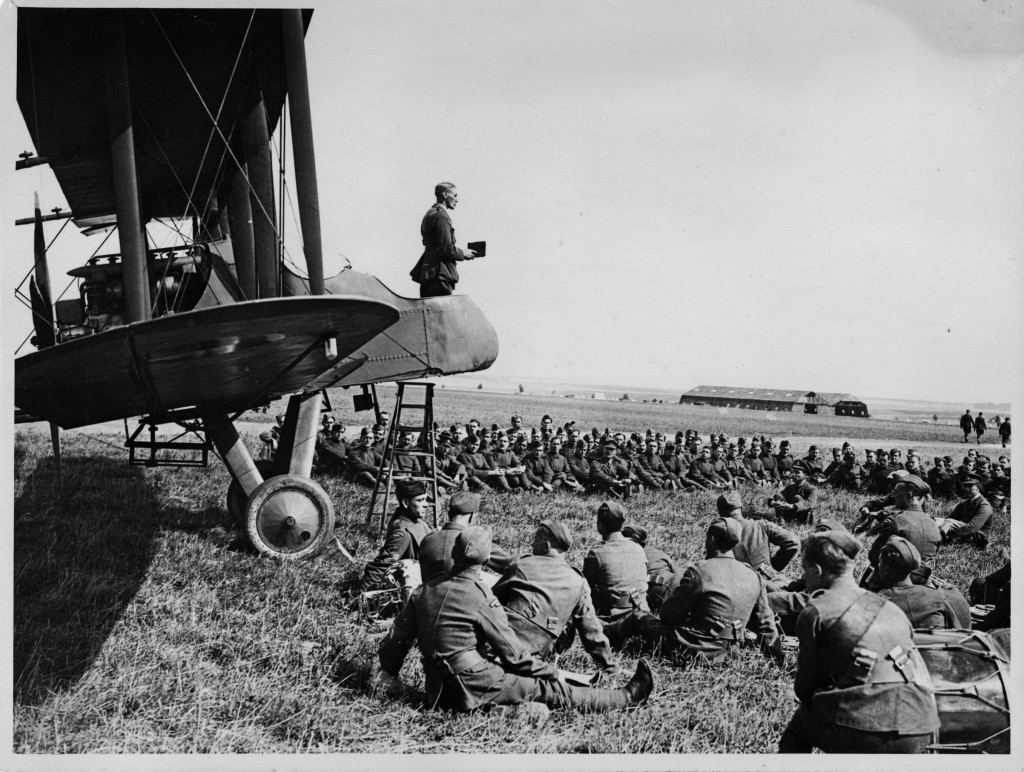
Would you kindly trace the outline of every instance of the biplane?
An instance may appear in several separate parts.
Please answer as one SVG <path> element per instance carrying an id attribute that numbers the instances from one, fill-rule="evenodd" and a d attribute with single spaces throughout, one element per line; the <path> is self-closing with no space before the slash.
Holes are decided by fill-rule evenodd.
<path id="1" fill-rule="evenodd" d="M 65 197 L 70 211 L 43 216 L 36 201 L 35 224 L 35 267 L 28 281 L 36 350 L 15 359 L 15 412 L 65 429 L 138 416 L 150 428 L 171 423 L 195 432 L 221 456 L 231 476 L 227 507 L 245 523 L 247 535 L 259 552 L 291 560 L 316 554 L 332 537 L 334 514 L 330 498 L 309 475 L 325 389 L 486 369 L 499 351 L 495 330 L 471 298 L 460 296 L 414 300 L 397 296 L 374 277 L 350 270 L 324 278 L 305 41 L 311 10 L 23 8 L 18 10 L 17 99 L 37 153 L 24 153 L 15 168 L 48 164 Z M 70 271 L 78 286 L 68 298 L 52 299 L 42 222 L 69 218 L 85 233 L 117 234 L 117 247 Z M 257 465 L 233 424 L 240 414 L 287 395 L 289 399 L 274 468 Z M 289 265 L 283 239 L 282 161 L 275 166 L 270 138 L 289 135 L 306 276 Z M 146 225 L 154 222 L 170 226 L 177 235 L 174 245 L 156 246 Z"/>

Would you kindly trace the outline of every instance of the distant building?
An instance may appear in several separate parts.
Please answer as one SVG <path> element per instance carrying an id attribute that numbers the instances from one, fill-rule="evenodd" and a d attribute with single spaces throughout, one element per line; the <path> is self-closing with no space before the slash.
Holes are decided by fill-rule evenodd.
<path id="1" fill-rule="evenodd" d="M 607 398 L 604 393 L 600 392 L 594 392 L 591 396 L 592 399 L 597 400 L 606 400 Z"/>
<path id="2" fill-rule="evenodd" d="M 699 386 L 680 396 L 679 404 L 709 405 L 708 406 L 817 414 L 820 408 L 834 406 L 836 415 L 869 417 L 867 405 L 848 394 L 830 393 L 819 393 L 807 391 L 713 386 Z"/>

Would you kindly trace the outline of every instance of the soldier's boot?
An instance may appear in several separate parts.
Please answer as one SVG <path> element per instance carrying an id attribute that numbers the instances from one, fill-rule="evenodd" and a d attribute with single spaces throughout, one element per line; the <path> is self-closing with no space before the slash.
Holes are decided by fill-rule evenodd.
<path id="1" fill-rule="evenodd" d="M 609 622 L 603 626 L 603 632 L 609 640 L 610 645 L 614 648 L 621 647 L 627 639 L 635 635 L 639 634 L 640 630 L 639 618 L 636 613 L 631 612 L 615 622 Z"/>
<path id="2" fill-rule="evenodd" d="M 653 691 L 653 674 L 646 660 L 640 659 L 634 674 L 625 687 L 618 689 L 609 689 L 578 687 L 569 687 L 572 702 L 581 712 L 601 712 L 638 705 L 645 701 Z"/>

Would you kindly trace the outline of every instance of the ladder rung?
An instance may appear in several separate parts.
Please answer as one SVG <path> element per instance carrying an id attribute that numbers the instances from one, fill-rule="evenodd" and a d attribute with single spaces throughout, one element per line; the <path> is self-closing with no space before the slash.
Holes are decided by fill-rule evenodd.
<path id="1" fill-rule="evenodd" d="M 422 410 L 427 408 L 428 406 L 424 404 L 409 404 L 403 403 L 402 407 L 403 411 L 410 409 L 417 409 Z"/>
<path id="2" fill-rule="evenodd" d="M 434 457 L 434 454 L 426 451 L 414 451 L 395 449 L 394 453 L 395 456 L 418 457 Z"/>
<path id="3" fill-rule="evenodd" d="M 398 427 L 399 431 L 406 432 L 420 432 L 424 431 L 424 426 L 415 426 L 403 425 Z"/>

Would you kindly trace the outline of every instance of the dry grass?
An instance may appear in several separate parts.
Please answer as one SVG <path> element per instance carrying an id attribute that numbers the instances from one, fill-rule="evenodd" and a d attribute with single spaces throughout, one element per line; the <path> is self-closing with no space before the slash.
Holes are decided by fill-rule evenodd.
<path id="1" fill-rule="evenodd" d="M 64 492 L 57 491 L 45 431 L 29 430 L 16 436 L 14 620 L 14 749 L 24 753 L 141 752 L 268 752 L 731 753 L 772 751 L 792 711 L 792 672 L 779 670 L 746 649 L 727 668 L 681 667 L 671 659 L 654 657 L 657 693 L 648 707 L 597 717 L 559 710 L 539 729 L 528 718 L 486 715 L 452 717 L 423 711 L 415 700 L 394 701 L 374 692 L 375 646 L 384 630 L 363 627 L 351 610 L 351 588 L 359 570 L 333 554 L 297 565 L 279 565 L 247 551 L 222 504 L 227 475 L 218 465 L 207 469 L 146 469 L 125 467 L 119 437 L 65 436 Z M 547 516 L 561 517 L 577 536 L 568 560 L 579 567 L 587 548 L 599 539 L 593 528 L 594 499 L 489 496 L 483 520 L 494 528 L 495 540 L 513 552 L 527 549 L 533 526 Z M 713 510 L 712 495 L 648 493 L 628 503 L 631 518 L 649 528 L 652 539 L 682 563 L 699 558 L 704 525 Z M 936 562 L 936 572 L 964 589 L 971 578 L 997 568 L 1009 556 L 1009 523 L 998 515 L 987 552 L 961 547 L 943 549 Z M 362 561 L 376 552 L 377 527 L 363 525 L 369 492 L 331 479 L 324 483 L 336 505 L 346 546 Z M 439 419 L 446 422 L 471 416 L 505 425 L 509 400 L 439 392 Z M 597 425 L 713 428 L 684 415 L 656 424 L 633 410 L 669 411 L 676 406 L 612 404 Z M 822 514 L 853 522 L 857 500 L 847 493 L 822 491 Z M 587 670 L 589 660 L 578 643 L 562 660 L 568 669 Z M 411 655 L 402 676 L 409 683 L 419 682 L 419 659 Z M 639 650 L 629 649 L 621 655 L 625 672 L 632 671 Z M 528 419 L 553 410 L 517 407 Z M 797 435 L 790 426 L 775 437 Z"/>

